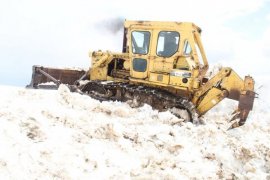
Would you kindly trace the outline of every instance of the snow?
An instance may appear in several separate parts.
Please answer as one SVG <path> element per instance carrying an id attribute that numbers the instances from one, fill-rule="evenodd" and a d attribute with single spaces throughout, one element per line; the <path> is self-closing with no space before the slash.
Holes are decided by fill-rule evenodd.
<path id="1" fill-rule="evenodd" d="M 67 87 L 61 85 L 58 90 L 34 90 L 0 85 L 0 179 L 144 179 L 270 179 L 270 115 L 269 110 L 264 108 L 263 101 L 257 99 L 252 113 L 244 126 L 228 131 L 230 113 L 234 110 L 235 102 L 227 100 L 222 102 L 203 117 L 205 125 L 198 125 L 187 123 L 174 123 L 180 120 L 168 112 L 159 112 L 146 105 L 139 108 L 131 108 L 127 103 L 113 102 L 100 102 L 89 97 L 75 93 L 71 93 Z"/>

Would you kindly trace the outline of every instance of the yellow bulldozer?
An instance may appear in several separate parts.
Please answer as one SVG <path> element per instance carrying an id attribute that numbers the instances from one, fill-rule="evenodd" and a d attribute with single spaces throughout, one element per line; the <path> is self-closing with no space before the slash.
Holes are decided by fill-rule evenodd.
<path id="1" fill-rule="evenodd" d="M 65 84 L 69 87 L 71 91 L 86 94 L 101 101 L 107 100 L 129 102 L 135 107 L 145 103 L 160 111 L 170 111 L 178 117 L 191 122 L 197 121 L 199 117 L 203 115 L 226 97 L 240 102 L 232 120 L 232 128 L 240 126 L 244 124 L 250 111 L 252 110 L 255 96 L 254 87 L 254 81 L 252 77 L 247 76 L 243 79 L 239 77 L 235 71 L 230 68 L 222 68 L 217 74 L 210 78 L 206 76 L 209 67 L 201 39 L 201 29 L 193 23 L 187 22 L 169 22 L 147 21 L 124 21 L 124 31 L 122 53 L 117 53 L 98 51 L 94 51 L 89 53 L 91 60 L 91 65 L 88 71 L 67 69 L 60 69 L 37 66 L 33 66 L 32 82 L 26 87 L 35 88 L 47 88 L 52 89 L 57 88 L 61 84 Z"/>

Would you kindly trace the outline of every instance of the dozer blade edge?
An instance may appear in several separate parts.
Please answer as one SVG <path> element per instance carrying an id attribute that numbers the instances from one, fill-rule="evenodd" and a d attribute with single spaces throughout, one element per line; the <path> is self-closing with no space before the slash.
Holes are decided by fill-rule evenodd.
<path id="1" fill-rule="evenodd" d="M 79 80 L 83 80 L 87 75 L 87 71 L 83 70 L 66 69 L 54 68 L 39 66 L 34 65 L 32 68 L 32 78 L 30 84 L 26 86 L 26 88 L 43 89 L 56 89 L 58 88 L 60 84 L 64 84 L 73 85 Z"/>

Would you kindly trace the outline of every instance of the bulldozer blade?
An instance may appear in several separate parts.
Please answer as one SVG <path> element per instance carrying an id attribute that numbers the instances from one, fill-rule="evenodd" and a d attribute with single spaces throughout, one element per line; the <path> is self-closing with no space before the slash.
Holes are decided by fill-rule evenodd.
<path id="1" fill-rule="evenodd" d="M 39 66 L 33 66 L 32 69 L 33 70 L 32 75 L 31 83 L 25 87 L 28 87 L 26 88 L 46 89 L 56 89 L 58 88 L 60 84 L 74 85 L 77 81 L 78 80 L 82 80 L 87 78 L 88 71 L 80 70 L 65 69 L 51 68 Z"/>

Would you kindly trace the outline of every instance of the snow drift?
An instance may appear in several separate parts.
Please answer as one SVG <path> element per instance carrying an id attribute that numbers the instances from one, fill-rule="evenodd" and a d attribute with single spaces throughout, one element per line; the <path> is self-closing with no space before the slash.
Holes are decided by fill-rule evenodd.
<path id="1" fill-rule="evenodd" d="M 126 103 L 114 102 L 100 102 L 89 97 L 69 92 L 67 87 L 61 85 L 58 91 L 35 90 L 29 90 L 22 88 L 0 86 L 0 179 L 111 179 L 239 179 L 270 179 L 270 114 L 267 109 L 261 107 L 261 102 L 257 100 L 254 109 L 245 125 L 239 128 L 227 131 L 229 115 L 233 110 L 234 102 L 228 101 L 223 102 L 204 117 L 205 125 L 196 125 L 189 123 L 176 123 L 180 120 L 168 112 L 159 113 L 147 105 L 137 109 L 129 107 Z"/>

